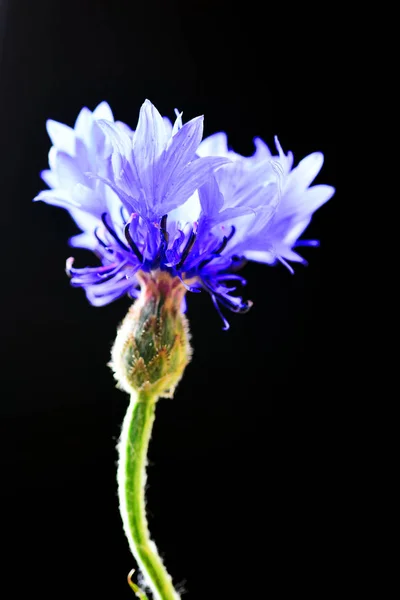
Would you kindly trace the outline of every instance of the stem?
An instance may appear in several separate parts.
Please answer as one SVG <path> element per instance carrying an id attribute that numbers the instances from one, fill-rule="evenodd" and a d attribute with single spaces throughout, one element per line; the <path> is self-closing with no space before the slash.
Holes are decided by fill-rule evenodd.
<path id="1" fill-rule="evenodd" d="M 180 597 L 175 590 L 170 576 L 167 572 L 157 551 L 155 544 L 151 541 L 145 511 L 145 494 L 147 455 L 148 447 L 155 415 L 155 405 L 158 397 L 145 392 L 140 392 L 136 394 L 132 394 L 130 404 L 123 423 L 119 444 L 118 487 L 120 506 L 120 511 L 131 551 L 137 562 L 147 584 L 150 588 L 156 600 L 179 600 Z"/>

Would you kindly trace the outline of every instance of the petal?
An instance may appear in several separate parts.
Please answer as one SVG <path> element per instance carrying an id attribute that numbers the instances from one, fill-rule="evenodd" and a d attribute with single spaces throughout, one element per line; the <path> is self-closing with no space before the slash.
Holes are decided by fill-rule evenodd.
<path id="1" fill-rule="evenodd" d="M 54 172 L 50 170 L 43 170 L 40 174 L 41 177 L 44 182 L 51 188 L 55 188 L 59 186 L 58 178 L 55 172 Z"/>
<path id="2" fill-rule="evenodd" d="M 175 109 L 176 119 L 173 126 L 172 131 L 172 136 L 174 136 L 183 126 L 182 118 L 183 112 L 179 112 L 178 109 Z"/>
<path id="3" fill-rule="evenodd" d="M 309 214 L 313 213 L 321 206 L 325 203 L 333 196 L 335 192 L 335 188 L 331 186 L 327 185 L 316 185 L 307 190 L 303 197 L 303 211 Z"/>
<path id="4" fill-rule="evenodd" d="M 196 191 L 186 202 L 180 205 L 168 214 L 168 223 L 176 223 L 180 224 L 180 228 L 184 227 L 188 223 L 192 224 L 199 219 L 201 209 L 200 204 L 199 195 Z"/>
<path id="5" fill-rule="evenodd" d="M 49 151 L 48 156 L 48 160 L 49 166 L 52 171 L 54 171 L 56 167 L 56 159 L 58 151 L 56 147 L 54 146 L 52 146 Z"/>
<path id="6" fill-rule="evenodd" d="M 157 207 L 162 214 L 177 207 L 184 202 L 198 189 L 203 185 L 216 169 L 230 161 L 228 159 L 215 157 L 209 157 L 198 159 L 189 164 L 183 172 L 178 174 L 169 181 L 167 191 L 161 199 L 161 204 Z"/>
<path id="7" fill-rule="evenodd" d="M 227 140 L 227 136 L 225 132 L 218 132 L 204 139 L 198 147 L 197 154 L 202 157 L 209 156 L 228 156 L 229 153 Z"/>
<path id="8" fill-rule="evenodd" d="M 112 123 L 106 120 L 98 120 L 96 124 L 97 124 L 109 139 L 111 141 L 114 151 L 122 157 L 126 159 L 130 156 L 132 148 L 132 141 L 126 130 L 127 129 L 122 128 L 115 123 Z"/>
<path id="9" fill-rule="evenodd" d="M 238 206 L 240 207 L 227 208 L 212 217 L 212 226 L 219 224 L 225 223 L 226 224 L 232 222 L 233 219 L 237 219 L 244 216 L 249 215 L 256 216 L 256 211 L 250 207 L 244 206 Z M 233 224 L 237 227 L 240 226 L 240 220 L 236 220 Z"/>
<path id="10" fill-rule="evenodd" d="M 128 194 L 111 180 L 95 174 L 91 173 L 87 173 L 86 175 L 93 178 L 97 179 L 110 188 L 121 201 L 127 211 L 129 215 L 133 212 L 142 213 L 145 207 L 141 206 L 138 201 Z"/>
<path id="11" fill-rule="evenodd" d="M 57 206 L 70 210 L 72 206 L 79 207 L 80 205 L 72 199 L 70 193 L 66 190 L 59 188 L 55 190 L 45 190 L 40 192 L 32 201 L 43 201 L 50 205 Z"/>
<path id="12" fill-rule="evenodd" d="M 277 219 L 282 220 L 290 217 L 303 218 L 310 215 L 331 198 L 335 192 L 335 188 L 328 185 L 317 185 L 303 191 L 301 190 L 293 189 L 289 192 L 285 192 L 277 212 Z"/>
<path id="13" fill-rule="evenodd" d="M 84 143 L 89 143 L 90 139 L 91 131 L 93 123 L 93 117 L 91 111 L 85 106 L 80 112 L 76 120 L 75 125 L 75 130 L 76 136 L 80 138 L 86 142 Z"/>
<path id="14" fill-rule="evenodd" d="M 278 254 L 283 257 L 287 260 L 294 262 L 306 263 L 306 261 L 298 254 L 291 249 L 290 246 L 282 246 L 277 248 Z"/>
<path id="15" fill-rule="evenodd" d="M 215 177 L 211 177 L 199 190 L 199 194 L 202 211 L 207 217 L 212 217 L 218 214 L 222 208 L 224 204 L 224 198 L 220 190 Z"/>
<path id="16" fill-rule="evenodd" d="M 288 246 L 292 247 L 308 226 L 311 220 L 311 216 L 307 218 L 302 220 L 291 225 L 286 234 L 282 239 L 282 242 Z"/>
<path id="17" fill-rule="evenodd" d="M 89 301 L 93 306 L 103 306 L 113 301 L 127 293 L 131 288 L 136 287 L 138 282 L 135 276 L 132 274 L 130 278 L 122 279 L 118 281 L 110 281 L 107 286 L 102 286 L 101 290 L 99 289 L 100 285 L 91 285 L 86 288 L 86 294 Z"/>
<path id="18" fill-rule="evenodd" d="M 97 174 L 98 178 L 103 181 L 113 189 L 121 198 L 125 202 L 128 196 L 132 199 L 131 202 L 132 206 L 142 194 L 139 188 L 141 182 L 138 175 L 135 162 L 132 155 L 132 140 L 128 134 L 115 124 L 101 120 L 96 122 L 110 140 L 114 150 L 111 159 L 114 182 L 108 180 Z M 133 174 L 132 166 L 136 169 Z"/>
<path id="19" fill-rule="evenodd" d="M 67 189 L 72 187 L 78 183 L 85 183 L 85 177 L 79 166 L 79 161 L 64 152 L 57 152 L 55 160 L 55 170 L 61 187 Z"/>
<path id="20" fill-rule="evenodd" d="M 288 153 L 288 155 L 285 155 L 282 148 L 277 136 L 276 135 L 274 139 L 277 152 L 278 150 L 279 159 L 284 169 L 284 173 L 287 175 L 289 173 L 293 163 L 293 156 L 291 152 Z"/>
<path id="21" fill-rule="evenodd" d="M 168 138 L 163 118 L 158 111 L 150 101 L 146 99 L 140 110 L 139 118 L 133 139 L 133 148 L 134 154 L 139 170 L 148 166 L 153 163 L 161 154 L 165 148 Z"/>
<path id="22" fill-rule="evenodd" d="M 261 138 L 257 137 L 253 140 L 256 149 L 254 154 L 253 157 L 257 160 L 264 160 L 272 158 L 272 155 L 270 150 L 268 146 Z"/>
<path id="23" fill-rule="evenodd" d="M 324 158 L 323 154 L 319 152 L 315 152 L 302 160 L 299 165 L 289 174 L 286 191 L 295 189 L 302 190 L 307 189 L 319 172 L 323 164 Z"/>
<path id="24" fill-rule="evenodd" d="M 72 156 L 75 154 L 75 133 L 73 129 L 66 125 L 53 120 L 46 120 L 46 128 L 49 136 L 54 146 L 59 150 L 68 154 Z"/>
<path id="25" fill-rule="evenodd" d="M 272 201 L 272 197 L 277 194 L 277 182 L 280 176 L 276 171 L 275 164 L 272 160 L 259 161 L 256 165 L 250 165 L 244 159 L 233 162 L 217 173 L 217 179 L 226 204 L 231 207 L 246 204 L 254 207 L 261 203 L 259 195 L 265 193 L 262 202 Z"/>
<path id="26" fill-rule="evenodd" d="M 91 166 L 89 154 L 88 149 L 88 144 L 82 139 L 78 137 L 76 140 L 76 154 L 75 158 L 76 162 L 79 166 L 79 170 L 83 173 L 90 170 Z M 89 140 L 90 142 L 90 137 Z"/>
<path id="27" fill-rule="evenodd" d="M 94 190 L 82 184 L 76 184 L 71 191 L 71 196 L 76 203 L 84 210 L 100 218 L 102 214 L 107 207 L 104 197 L 98 189 Z"/>
<path id="28" fill-rule="evenodd" d="M 274 207 L 264 206 L 255 211 L 244 213 L 226 222 L 226 224 L 235 226 L 235 233 L 229 247 L 230 253 L 242 255 L 246 250 L 270 250 L 275 241 L 269 233 L 269 223 L 273 220 L 274 214 Z M 225 214 L 222 212 L 221 217 Z"/>
<path id="29" fill-rule="evenodd" d="M 134 133 L 134 132 L 128 125 L 121 121 L 116 121 L 115 124 L 117 127 L 130 137 L 132 137 Z"/>
<path id="30" fill-rule="evenodd" d="M 165 128 L 167 133 L 167 137 L 169 138 L 172 137 L 173 125 L 170 119 L 169 118 L 164 116 L 163 119 Z"/>
<path id="31" fill-rule="evenodd" d="M 184 168 L 195 158 L 195 154 L 201 140 L 203 132 L 203 117 L 200 116 L 191 120 L 182 127 L 173 137 L 170 144 L 160 160 L 160 169 L 163 173 L 162 181 L 160 181 L 160 194 L 167 190 L 170 180 L 176 179 Z"/>
<path id="32" fill-rule="evenodd" d="M 103 101 L 97 106 L 93 112 L 93 118 L 97 120 L 102 119 L 113 122 L 114 120 L 113 114 L 109 105 L 107 102 Z"/>
<path id="33" fill-rule="evenodd" d="M 69 239 L 69 246 L 74 247 L 81 248 L 91 250 L 95 250 L 99 244 L 92 232 L 83 232 L 85 233 L 78 234 L 74 236 Z"/>
<path id="34" fill-rule="evenodd" d="M 276 260 L 276 255 L 272 253 L 267 251 L 257 250 L 249 250 L 242 253 L 248 260 L 270 264 L 273 264 Z"/>

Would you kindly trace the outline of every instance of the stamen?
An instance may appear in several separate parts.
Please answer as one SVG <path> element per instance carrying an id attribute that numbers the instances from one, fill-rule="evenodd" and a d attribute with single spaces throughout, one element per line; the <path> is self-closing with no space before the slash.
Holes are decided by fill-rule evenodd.
<path id="1" fill-rule="evenodd" d="M 107 214 L 108 213 L 104 212 L 101 217 L 103 223 L 107 230 L 117 242 L 120 246 L 122 248 L 126 251 L 129 252 L 129 248 L 121 241 L 115 232 L 108 223 L 107 220 Z"/>
<path id="2" fill-rule="evenodd" d="M 99 227 L 96 227 L 94 231 L 94 234 L 96 238 L 102 247 L 103 246 L 106 250 L 108 246 L 107 245 L 100 237 L 99 234 Z"/>
<path id="3" fill-rule="evenodd" d="M 227 320 L 223 315 L 221 311 L 217 300 L 214 294 L 211 294 L 212 301 L 220 317 L 224 324 L 223 330 L 226 331 L 230 328 L 229 322 Z"/>
<path id="4" fill-rule="evenodd" d="M 224 236 L 222 241 L 219 247 L 215 250 L 213 250 L 210 257 L 200 262 L 197 268 L 200 270 L 209 263 L 216 257 L 220 255 L 220 253 L 224 250 L 228 243 L 232 238 L 236 231 L 236 228 L 233 226 L 231 226 L 231 231 L 228 236 Z"/>
<path id="5" fill-rule="evenodd" d="M 247 312 L 253 305 L 252 300 L 244 301 L 240 298 L 228 295 L 228 292 L 236 288 L 227 289 L 227 288 L 224 293 L 217 292 L 214 288 L 207 283 L 208 282 L 202 281 L 203 285 L 213 298 L 223 306 L 236 313 L 243 314 Z"/>
<path id="6" fill-rule="evenodd" d="M 166 228 L 167 224 L 167 220 L 168 216 L 166 213 L 162 218 L 160 222 L 160 229 L 163 236 L 165 242 L 168 244 L 169 240 L 169 234 Z"/>
<path id="7" fill-rule="evenodd" d="M 124 229 L 124 233 L 130 247 L 140 262 L 143 262 L 143 257 L 141 253 L 132 238 L 130 234 L 129 229 L 131 222 L 131 220 L 129 220 Z"/>
<path id="8" fill-rule="evenodd" d="M 294 245 L 294 247 L 303 247 L 301 246 L 307 247 L 309 246 L 318 247 L 320 246 L 320 242 L 317 240 L 298 240 Z"/>
<path id="9" fill-rule="evenodd" d="M 125 220 L 124 212 L 125 208 L 124 205 L 121 204 L 120 211 L 120 215 L 123 222 L 124 224 Z"/>
<path id="10" fill-rule="evenodd" d="M 181 276 L 178 275 L 179 278 L 185 288 L 189 291 L 196 293 L 201 293 L 201 288 L 196 286 L 191 286 L 184 281 Z"/>
<path id="11" fill-rule="evenodd" d="M 234 266 L 230 268 L 230 270 L 234 269 L 234 271 L 240 270 L 241 269 L 246 265 L 248 261 L 245 257 L 236 255 L 235 255 L 231 257 L 231 258 L 233 265 Z"/>
<path id="12" fill-rule="evenodd" d="M 286 260 L 279 256 L 277 256 L 277 259 L 285 266 L 286 266 L 289 271 L 292 275 L 294 274 L 294 270 L 291 266 Z"/>
<path id="13" fill-rule="evenodd" d="M 243 286 L 247 285 L 247 280 L 240 276 L 239 275 L 227 273 L 228 274 L 223 274 L 219 275 L 218 280 L 222 281 L 231 281 L 229 280 L 237 281 Z"/>
<path id="14" fill-rule="evenodd" d="M 102 272 L 99 268 L 99 272 L 97 273 L 99 280 L 98 282 L 93 282 L 94 285 L 97 285 L 98 283 L 102 283 L 110 280 L 121 271 L 122 268 L 126 266 L 127 262 L 125 259 L 123 262 L 117 263 L 116 267 L 112 268 L 113 266 L 114 265 L 110 265 L 110 270 L 109 270 Z"/>
<path id="15" fill-rule="evenodd" d="M 214 291 L 213 293 L 221 304 L 226 308 L 227 308 L 233 312 L 240 314 L 244 314 L 248 312 L 253 305 L 252 300 L 242 301 L 240 305 L 236 305 L 229 296 L 224 296 L 219 294 Z M 237 299 L 239 298 L 234 298 Z"/>
<path id="16" fill-rule="evenodd" d="M 224 250 L 228 243 L 232 238 L 235 233 L 236 229 L 234 226 L 233 227 L 232 225 L 230 234 L 228 236 L 224 236 L 221 244 L 219 248 L 218 249 L 213 251 L 213 254 L 218 255 Z"/>
<path id="17" fill-rule="evenodd" d="M 183 265 L 193 246 L 195 242 L 197 236 L 197 232 L 193 229 L 190 235 L 187 243 L 182 253 L 180 261 L 178 263 L 175 268 L 180 269 Z"/>
<path id="18" fill-rule="evenodd" d="M 71 271 L 75 258 L 73 257 L 69 257 L 66 261 L 65 271 L 69 278 L 73 276 Z"/>

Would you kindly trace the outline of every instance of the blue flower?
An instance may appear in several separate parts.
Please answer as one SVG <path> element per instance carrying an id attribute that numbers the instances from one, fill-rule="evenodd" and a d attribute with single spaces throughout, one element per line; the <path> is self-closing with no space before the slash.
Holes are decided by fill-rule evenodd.
<path id="1" fill-rule="evenodd" d="M 228 148 L 226 134 L 218 133 L 202 141 L 203 117 L 198 117 L 183 125 L 181 116 L 178 112 L 174 125 L 160 114 L 147 99 L 141 108 L 136 131 L 114 120 L 109 106 L 103 102 L 92 112 L 85 107 L 80 113 L 73 129 L 53 121 L 47 121 L 48 132 L 53 143 L 49 156 L 50 169 L 42 172 L 42 178 L 53 189 L 42 191 L 35 199 L 66 208 L 83 233 L 70 239 L 71 246 L 92 249 L 101 260 L 101 267 L 73 268 L 73 259 L 69 259 L 67 265 L 72 285 L 84 288 L 89 301 L 96 306 L 104 305 L 127 293 L 137 298 L 138 271 L 164 270 L 177 277 L 193 292 L 208 291 L 227 328 L 227 323 L 220 310 L 221 306 L 242 313 L 252 304 L 234 294 L 237 286 L 246 282 L 236 271 L 249 259 L 270 264 L 280 261 L 292 271 L 288 261 L 305 262 L 294 250 L 300 245 L 318 245 L 315 240 L 297 241 L 311 220 L 312 213 L 333 195 L 335 189 L 326 185 L 309 186 L 323 165 L 323 154 L 315 153 L 302 160 L 294 170 L 292 153 L 285 155 L 277 139 L 275 156 L 261 139 L 255 139 L 255 153 L 250 157 L 243 157 Z"/>

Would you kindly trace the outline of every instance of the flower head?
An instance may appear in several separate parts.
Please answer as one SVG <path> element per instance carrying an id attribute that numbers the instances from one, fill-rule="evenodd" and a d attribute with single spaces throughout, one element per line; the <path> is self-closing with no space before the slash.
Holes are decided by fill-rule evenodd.
<path id="1" fill-rule="evenodd" d="M 178 277 L 188 289 L 195 292 L 208 291 L 218 311 L 222 306 L 237 312 L 245 312 L 251 304 L 234 294 L 237 286 L 246 282 L 236 271 L 248 260 L 270 263 L 282 262 L 292 271 L 288 261 L 305 262 L 294 250 L 299 245 L 317 245 L 315 240 L 298 242 L 299 238 L 309 223 L 313 212 L 333 195 L 334 188 L 324 185 L 309 187 L 322 166 L 323 154 L 315 153 L 304 159 L 292 170 L 293 155 L 284 153 L 277 139 L 275 156 L 261 139 L 255 139 L 256 150 L 252 157 L 244 157 L 228 149 L 226 135 L 220 132 L 202 141 L 203 117 L 198 117 L 184 124 L 179 113 L 173 126 L 147 99 L 141 108 L 136 131 L 114 120 L 107 103 L 100 104 L 93 113 L 83 108 L 73 129 L 50 120 L 46 125 L 53 144 L 49 156 L 50 169 L 41 174 L 51 189 L 42 192 L 35 198 L 67 209 L 83 232 L 71 239 L 71 245 L 93 250 L 101 260 L 101 266 L 76 269 L 71 258 L 67 265 L 72 285 L 84 288 L 90 302 L 97 306 L 104 305 L 127 293 L 137 298 L 138 272 L 168 271 L 172 277 Z"/>
<path id="2" fill-rule="evenodd" d="M 189 342 L 190 338 L 188 322 L 181 310 L 182 302 L 186 290 L 177 277 L 171 278 L 168 272 L 158 271 L 154 273 L 139 272 L 138 277 L 141 284 L 141 293 L 128 312 L 118 331 L 112 350 L 112 358 L 110 365 L 120 388 L 130 393 L 134 390 L 147 392 L 158 396 L 171 397 L 175 388 L 182 376 L 185 368 L 191 358 L 192 350 Z"/>

